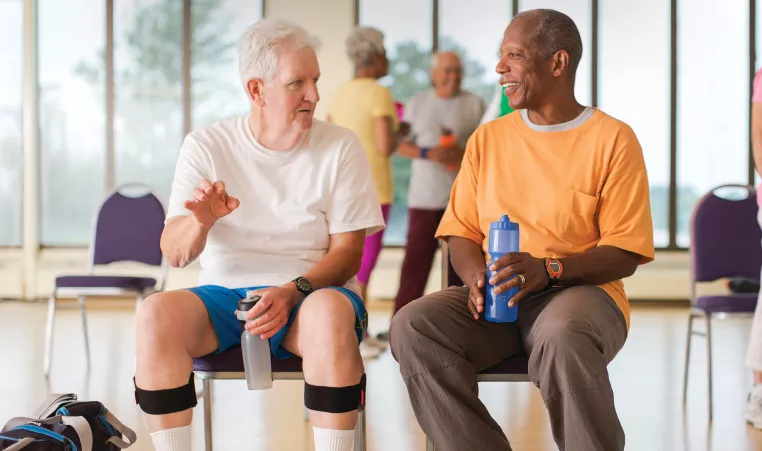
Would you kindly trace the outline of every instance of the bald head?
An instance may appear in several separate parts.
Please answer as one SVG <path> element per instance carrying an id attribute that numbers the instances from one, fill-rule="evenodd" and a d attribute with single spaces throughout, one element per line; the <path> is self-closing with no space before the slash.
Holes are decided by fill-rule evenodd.
<path id="1" fill-rule="evenodd" d="M 457 53 L 450 51 L 443 51 L 435 54 L 432 58 L 432 67 L 431 71 L 433 84 L 438 96 L 445 98 L 453 97 L 459 93 L 463 75 L 463 69 L 460 57 Z"/>
<path id="2" fill-rule="evenodd" d="M 569 56 L 569 74 L 574 77 L 580 62 L 583 50 L 581 37 L 578 28 L 570 17 L 558 11 L 547 9 L 537 9 L 518 13 L 511 22 L 524 21 L 527 42 L 538 54 L 541 58 L 549 59 L 559 51 L 566 51 Z"/>

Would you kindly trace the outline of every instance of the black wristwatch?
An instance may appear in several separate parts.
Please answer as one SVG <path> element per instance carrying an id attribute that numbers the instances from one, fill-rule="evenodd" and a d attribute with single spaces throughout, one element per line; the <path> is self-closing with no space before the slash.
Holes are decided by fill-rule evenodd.
<path id="1" fill-rule="evenodd" d="M 292 282 L 294 282 L 298 291 L 299 291 L 307 296 L 311 294 L 313 290 L 311 283 L 305 278 L 300 276 L 293 280 Z"/>

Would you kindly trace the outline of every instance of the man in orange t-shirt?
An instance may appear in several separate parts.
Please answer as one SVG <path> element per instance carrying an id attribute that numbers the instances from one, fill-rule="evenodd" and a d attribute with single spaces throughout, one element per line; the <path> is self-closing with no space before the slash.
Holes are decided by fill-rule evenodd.
<path id="1" fill-rule="evenodd" d="M 654 258 L 648 182 L 642 149 L 630 127 L 598 110 L 580 105 L 574 97 L 575 73 L 582 54 L 582 42 L 573 20 L 553 10 L 534 10 L 516 15 L 504 34 L 497 71 L 514 112 L 480 127 L 469 140 L 462 166 L 436 236 L 449 244 L 453 264 L 466 287 L 453 287 L 412 302 L 397 313 L 392 322 L 390 338 L 419 423 L 438 450 L 511 450 L 507 438 L 477 396 L 476 373 L 522 352 L 529 356 L 529 378 L 539 387 L 550 416 L 553 435 L 560 450 L 615 451 L 624 450 L 624 433 L 615 409 L 613 393 L 606 367 L 625 343 L 629 325 L 629 305 L 621 280 Z M 520 251 L 485 264 L 490 224 L 505 214 L 520 225 Z M 485 283 L 493 284 L 499 294 L 519 285 L 520 289 L 510 302 L 519 305 L 516 323 L 492 323 L 483 319 Z M 498 274 L 490 281 L 484 280 L 488 263 Z"/>

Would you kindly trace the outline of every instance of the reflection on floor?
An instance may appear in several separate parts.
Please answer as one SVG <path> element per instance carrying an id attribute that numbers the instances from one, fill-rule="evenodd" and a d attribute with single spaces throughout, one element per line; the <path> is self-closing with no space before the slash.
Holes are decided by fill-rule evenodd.
<path id="1" fill-rule="evenodd" d="M 627 450 L 733 451 L 762 450 L 762 431 L 755 431 L 746 425 L 743 418 L 746 396 L 751 382 L 750 373 L 742 366 L 750 322 L 747 318 L 735 318 L 714 322 L 715 419 L 710 428 L 707 420 L 705 347 L 700 337 L 694 350 L 688 410 L 683 414 L 681 403 L 681 382 L 684 354 L 687 310 L 683 308 L 637 307 L 633 309 L 632 327 L 626 346 L 610 366 L 618 411 L 627 435 Z M 98 399 L 139 434 L 138 443 L 131 450 L 140 451 L 152 449 L 145 425 L 134 402 L 131 379 L 134 371 L 134 314 L 128 309 L 91 309 L 88 313 L 93 360 L 92 371 L 86 373 L 79 316 L 76 311 L 61 311 L 58 316 L 52 374 L 48 382 L 42 376 L 43 331 L 46 311 L 45 304 L 0 303 L 0 360 L 5 368 L 0 374 L 0 425 L 11 417 L 30 414 L 49 392 L 75 392 L 83 399 Z M 216 450 L 312 450 L 312 428 L 302 418 L 302 382 L 278 382 L 272 390 L 263 393 L 247 391 L 243 381 L 220 381 L 215 383 L 214 437 Z M 381 358 L 367 363 L 368 385 L 368 444 L 370 450 L 414 451 L 424 449 L 424 437 L 414 418 L 396 363 L 388 351 Z M 537 390 L 529 383 L 482 383 L 479 392 L 490 411 L 506 432 L 516 450 L 555 450 L 544 406 Z M 388 303 L 375 303 L 371 309 L 371 327 L 375 330 L 384 330 L 388 322 Z M 204 449 L 201 422 L 196 420 L 193 427 L 195 450 Z"/>

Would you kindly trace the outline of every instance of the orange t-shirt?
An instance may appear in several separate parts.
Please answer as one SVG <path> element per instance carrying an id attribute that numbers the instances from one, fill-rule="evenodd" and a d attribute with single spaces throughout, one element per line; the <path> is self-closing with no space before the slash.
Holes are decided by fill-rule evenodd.
<path id="1" fill-rule="evenodd" d="M 589 119 L 573 128 L 563 131 L 538 131 L 528 126 L 519 113 L 515 112 L 479 127 L 469 140 L 462 167 L 453 187 L 451 199 L 437 232 L 437 238 L 444 239 L 450 236 L 464 237 L 481 243 L 486 256 L 490 224 L 505 214 L 520 225 L 520 251 L 539 257 L 561 258 L 579 254 L 601 245 L 610 245 L 641 255 L 641 264 L 654 260 L 653 232 L 647 174 L 641 147 L 631 127 L 595 109 Z M 599 285 L 611 296 L 623 313 L 629 327 L 630 309 L 622 280 Z"/>

